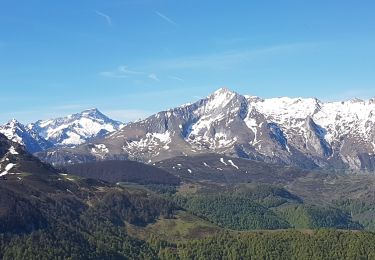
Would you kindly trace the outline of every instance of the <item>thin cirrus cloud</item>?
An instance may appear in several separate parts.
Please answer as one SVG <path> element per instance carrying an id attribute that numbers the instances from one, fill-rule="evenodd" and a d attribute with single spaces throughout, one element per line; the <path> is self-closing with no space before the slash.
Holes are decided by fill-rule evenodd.
<path id="1" fill-rule="evenodd" d="M 99 16 L 105 19 L 105 20 L 108 25 L 108 26 L 112 26 L 112 18 L 108 15 L 102 12 L 95 10 L 95 13 Z"/>
<path id="2" fill-rule="evenodd" d="M 126 66 L 119 66 L 118 68 L 112 71 L 104 71 L 99 73 L 100 76 L 115 78 L 127 78 L 132 75 L 144 75 L 147 73 L 140 71 L 131 70 Z"/>
<path id="3" fill-rule="evenodd" d="M 104 71 L 99 73 L 100 76 L 108 77 L 113 78 L 120 78 L 141 77 L 145 77 L 152 80 L 156 81 L 160 81 L 159 77 L 154 73 L 149 73 L 141 71 L 132 70 L 130 69 L 126 66 L 119 66 L 116 70 L 110 71 Z"/>
<path id="4" fill-rule="evenodd" d="M 185 56 L 169 59 L 164 59 L 144 60 L 142 67 L 146 69 L 141 71 L 132 70 L 125 66 L 120 66 L 114 70 L 100 72 L 99 75 L 112 78 L 140 78 L 140 77 L 157 81 L 161 81 L 160 79 L 153 71 L 159 70 L 168 73 L 167 77 L 168 79 L 183 82 L 185 79 L 172 75 L 182 70 L 221 70 L 237 68 L 241 68 L 257 61 L 257 59 L 270 58 L 280 58 L 280 55 L 289 54 L 287 55 L 297 54 L 305 52 L 312 52 L 321 46 L 321 43 L 309 42 L 304 42 L 300 43 L 293 43 L 276 45 L 260 48 L 231 50 L 222 52 L 205 54 L 201 55 Z"/>
<path id="5" fill-rule="evenodd" d="M 155 14 L 162 19 L 167 22 L 173 25 L 177 26 L 178 24 L 173 20 L 167 16 L 157 11 L 154 11 Z"/>
<path id="6" fill-rule="evenodd" d="M 148 75 L 148 79 L 149 78 L 155 81 L 160 81 L 160 80 L 157 76 L 156 74 L 152 73 Z"/>
<path id="7" fill-rule="evenodd" d="M 182 82 L 185 80 L 181 78 L 176 76 L 170 75 L 169 74 L 168 78 Z"/>
<path id="8" fill-rule="evenodd" d="M 147 65 L 152 68 L 158 68 L 164 70 L 193 69 L 209 69 L 214 68 L 221 69 L 230 68 L 236 65 L 251 61 L 257 58 L 269 56 L 270 57 L 285 53 L 289 54 L 293 52 L 297 53 L 298 52 L 313 50 L 320 45 L 317 43 L 304 42 L 306 43 L 294 43 L 277 45 L 260 48 L 249 49 L 233 50 L 210 54 L 179 57 L 171 59 L 164 59 L 149 61 Z"/>

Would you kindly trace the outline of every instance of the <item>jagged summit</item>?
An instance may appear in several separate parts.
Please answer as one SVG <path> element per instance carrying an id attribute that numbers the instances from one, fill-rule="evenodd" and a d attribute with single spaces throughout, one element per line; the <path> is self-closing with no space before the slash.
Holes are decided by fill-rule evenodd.
<path id="1" fill-rule="evenodd" d="M 103 114 L 97 108 L 93 108 L 82 111 L 82 112 L 54 119 L 44 120 L 40 120 L 34 123 L 28 125 L 28 128 L 33 130 L 57 146 L 72 146 L 81 144 L 90 139 L 103 136 L 109 133 L 120 129 L 122 123 L 114 120 L 113 120 Z"/>
<path id="2" fill-rule="evenodd" d="M 208 99 L 223 98 L 228 97 L 228 98 L 236 96 L 241 96 L 238 93 L 228 88 L 224 87 L 218 89 L 206 97 Z"/>
<path id="3" fill-rule="evenodd" d="M 91 118 L 102 119 L 110 121 L 113 120 L 109 118 L 96 108 L 89 108 L 77 113 L 71 114 L 64 117 L 59 117 L 51 120 L 65 120 L 68 118 L 77 118 L 86 117 Z M 40 120 L 38 121 L 42 121 L 44 120 Z M 45 120 L 43 121 L 47 121 L 49 120 Z"/>
<path id="4" fill-rule="evenodd" d="M 4 134 L 8 139 L 21 145 L 25 146 L 26 150 L 31 153 L 38 152 L 45 150 L 54 146 L 50 142 L 46 140 L 33 130 L 29 129 L 15 119 L 11 119 L 7 124 L 0 126 L 0 133 Z"/>
<path id="5" fill-rule="evenodd" d="M 12 125 L 18 125 L 21 123 L 19 121 L 14 118 L 13 118 L 7 122 L 9 123 L 7 124 Z"/>
<path id="6" fill-rule="evenodd" d="M 234 91 L 233 91 L 230 89 L 226 87 L 222 87 L 218 89 L 208 96 L 217 95 L 230 93 L 233 94 L 238 94 Z"/>
<path id="7" fill-rule="evenodd" d="M 88 108 L 90 109 L 86 109 L 79 113 L 73 114 L 75 115 L 90 116 L 103 117 L 107 117 L 97 108 Z"/>
<path id="8" fill-rule="evenodd" d="M 0 126 L 0 133 L 3 133 L 7 138 L 24 146 L 29 153 L 34 153 L 46 150 L 55 146 L 72 146 L 81 144 L 92 138 L 101 137 L 117 130 L 122 126 L 121 122 L 116 121 L 109 118 L 102 113 L 96 108 L 91 108 L 78 113 L 58 118 L 46 120 L 39 120 L 26 126 L 22 124 L 15 119 L 10 120 L 7 124 Z"/>
<path id="9" fill-rule="evenodd" d="M 92 112 L 97 113 L 101 113 L 98 108 L 92 107 L 94 108 L 89 108 L 82 111 L 81 113 L 88 113 Z"/>

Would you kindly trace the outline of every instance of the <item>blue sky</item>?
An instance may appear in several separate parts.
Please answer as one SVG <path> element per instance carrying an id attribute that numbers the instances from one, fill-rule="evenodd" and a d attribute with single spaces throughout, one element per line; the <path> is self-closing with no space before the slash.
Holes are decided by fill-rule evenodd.
<path id="1" fill-rule="evenodd" d="M 375 96 L 375 1 L 326 0 L 302 1 L 256 1 L 140 0 L 67 0 L 61 1 L 39 0 L 0 0 L 0 124 L 14 117 L 25 123 L 80 111 L 87 108 L 96 107 L 116 119 L 129 121 L 203 97 L 221 87 L 227 87 L 240 93 L 268 97 L 288 96 L 317 97 L 323 100 L 338 100 L 356 97 L 367 98 Z"/>

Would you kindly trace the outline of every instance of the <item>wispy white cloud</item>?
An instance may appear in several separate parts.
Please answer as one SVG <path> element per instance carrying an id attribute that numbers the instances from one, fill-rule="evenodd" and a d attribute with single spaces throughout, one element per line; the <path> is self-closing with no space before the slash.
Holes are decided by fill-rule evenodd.
<path id="1" fill-rule="evenodd" d="M 131 78 L 132 80 L 149 79 L 156 81 L 161 81 L 159 76 L 163 74 L 167 78 L 182 82 L 185 80 L 173 74 L 178 72 L 180 70 L 221 70 L 234 69 L 249 68 L 249 65 L 256 66 L 258 61 L 262 61 L 266 59 L 280 58 L 284 59 L 288 55 L 293 55 L 313 50 L 320 46 L 320 43 L 308 42 L 304 43 L 295 43 L 276 45 L 259 48 L 247 49 L 238 49 L 206 54 L 189 56 L 182 56 L 174 58 L 144 60 L 142 64 L 138 65 L 139 70 L 130 69 L 126 66 L 120 66 L 114 70 L 100 72 L 99 75 L 114 78 Z"/>
<path id="2" fill-rule="evenodd" d="M 110 16 L 102 12 L 95 10 L 95 13 L 99 16 L 105 19 L 108 25 L 108 26 L 112 26 L 112 20 Z"/>
<path id="3" fill-rule="evenodd" d="M 156 74 L 152 73 L 148 75 L 148 79 L 149 78 L 155 81 L 160 81 L 160 80 L 157 76 Z"/>
<path id="4" fill-rule="evenodd" d="M 181 78 L 176 76 L 170 75 L 169 74 L 168 78 L 182 82 L 185 80 Z"/>
<path id="5" fill-rule="evenodd" d="M 131 70 L 126 66 L 119 66 L 119 67 L 112 71 L 104 71 L 99 73 L 100 76 L 115 78 L 127 78 L 132 75 L 146 75 L 147 73 L 140 71 Z"/>
<path id="6" fill-rule="evenodd" d="M 317 47 L 318 43 L 293 43 L 289 44 L 286 44 L 270 46 L 261 48 L 249 49 L 233 50 L 217 53 L 192 56 L 188 56 L 169 59 L 154 60 L 149 62 L 148 65 L 151 68 L 158 68 L 164 70 L 187 69 L 227 68 L 230 68 L 236 65 L 254 60 L 257 58 L 262 57 L 300 51 Z"/>
<path id="7" fill-rule="evenodd" d="M 140 74 L 145 74 L 145 72 L 132 70 L 128 69 L 128 67 L 126 66 L 119 66 L 118 70 L 123 73 L 126 74 L 133 74 L 133 75 L 137 74 L 142 75 Z"/>
<path id="8" fill-rule="evenodd" d="M 165 21 L 173 25 L 177 26 L 177 23 L 167 16 L 157 11 L 155 11 L 155 14 Z"/>
<path id="9" fill-rule="evenodd" d="M 138 71 L 129 69 L 127 66 L 119 66 L 119 67 L 112 71 L 105 71 L 99 72 L 100 77 L 101 76 L 113 78 L 128 78 L 132 77 L 136 80 L 137 80 L 136 76 L 137 77 L 147 78 L 156 81 L 160 81 L 159 77 L 154 73 L 150 73 L 142 71 Z"/>

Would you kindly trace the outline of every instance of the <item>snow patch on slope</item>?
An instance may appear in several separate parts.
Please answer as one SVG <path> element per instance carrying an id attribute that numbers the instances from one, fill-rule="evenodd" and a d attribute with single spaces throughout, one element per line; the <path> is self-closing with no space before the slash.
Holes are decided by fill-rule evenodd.
<path id="1" fill-rule="evenodd" d="M 220 162 L 226 166 L 227 166 L 227 164 L 224 160 L 224 158 L 220 158 Z"/>
<path id="2" fill-rule="evenodd" d="M 130 153 L 133 149 L 137 150 L 142 149 L 148 149 L 150 152 L 159 153 L 155 151 L 161 148 L 165 150 L 169 150 L 169 145 L 171 142 L 171 135 L 170 131 L 166 131 L 163 133 L 147 133 L 145 137 L 135 141 L 127 142 L 128 143 L 122 147 L 126 151 L 130 151 Z"/>
<path id="3" fill-rule="evenodd" d="M 239 167 L 237 165 L 236 166 L 232 160 L 228 160 L 228 161 L 234 168 L 239 169 Z"/>
<path id="4" fill-rule="evenodd" d="M 10 153 L 14 155 L 18 155 L 19 154 L 14 147 L 15 146 L 11 146 L 9 150 Z"/>
<path id="5" fill-rule="evenodd" d="M 10 164 L 7 164 L 4 171 L 0 173 L 0 176 L 3 176 L 8 174 L 11 169 L 16 165 L 12 163 L 8 163 Z"/>
<path id="6" fill-rule="evenodd" d="M 107 147 L 105 146 L 107 145 L 101 144 L 96 144 L 98 145 L 94 145 L 94 149 L 93 147 L 91 151 L 94 153 L 108 153 L 109 151 Z"/>

